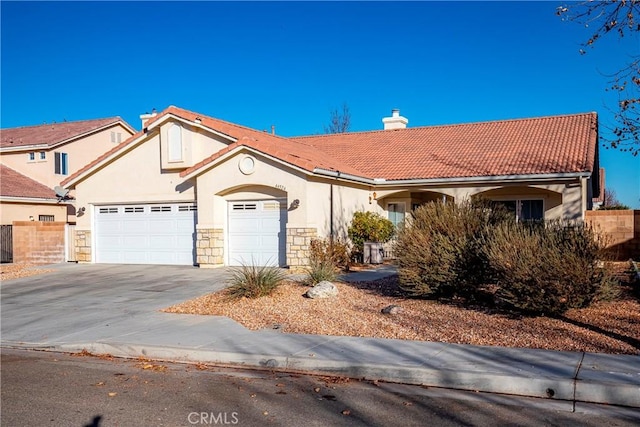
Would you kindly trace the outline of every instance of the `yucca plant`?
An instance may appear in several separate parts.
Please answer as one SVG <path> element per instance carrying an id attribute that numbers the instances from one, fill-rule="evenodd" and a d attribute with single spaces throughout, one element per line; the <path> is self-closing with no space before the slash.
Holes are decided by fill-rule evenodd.
<path id="1" fill-rule="evenodd" d="M 286 273 L 280 268 L 272 266 L 257 266 L 253 264 L 247 265 L 244 264 L 239 267 L 232 269 L 228 281 L 230 285 L 226 290 L 226 294 L 230 299 L 251 298 L 256 298 L 269 295 L 279 286 L 286 277 Z"/>

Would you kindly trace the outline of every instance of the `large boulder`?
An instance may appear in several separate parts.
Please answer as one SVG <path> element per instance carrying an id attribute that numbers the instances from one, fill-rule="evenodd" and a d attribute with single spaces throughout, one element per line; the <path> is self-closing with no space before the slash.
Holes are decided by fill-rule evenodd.
<path id="1" fill-rule="evenodd" d="M 338 290 L 336 286 L 332 283 L 328 281 L 322 281 L 311 288 L 306 292 L 306 296 L 313 299 L 320 298 L 324 298 L 333 297 L 338 295 Z"/>

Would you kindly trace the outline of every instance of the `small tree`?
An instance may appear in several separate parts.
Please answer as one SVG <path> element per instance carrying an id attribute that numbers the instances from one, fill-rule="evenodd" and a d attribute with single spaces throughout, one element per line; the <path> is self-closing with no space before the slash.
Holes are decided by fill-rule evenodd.
<path id="1" fill-rule="evenodd" d="M 351 224 L 348 228 L 348 235 L 353 244 L 353 255 L 362 255 L 364 251 L 364 242 L 371 241 L 384 243 L 389 241 L 393 236 L 395 232 L 395 227 L 391 221 L 374 212 L 355 212 Z"/>
<path id="2" fill-rule="evenodd" d="M 324 130 L 326 134 L 343 133 L 348 132 L 350 127 L 351 118 L 351 114 L 348 106 L 345 102 L 342 107 L 341 113 L 337 108 L 331 111 L 330 116 L 330 122 L 328 126 L 324 126 Z"/>

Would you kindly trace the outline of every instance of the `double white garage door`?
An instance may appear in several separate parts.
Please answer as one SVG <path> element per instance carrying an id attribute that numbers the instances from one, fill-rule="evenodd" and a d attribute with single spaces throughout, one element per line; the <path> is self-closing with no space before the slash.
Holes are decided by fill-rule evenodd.
<path id="1" fill-rule="evenodd" d="M 195 228 L 196 206 L 192 204 L 155 204 L 153 205 L 133 205 L 99 206 L 95 208 L 96 252 L 96 263 L 193 265 L 195 260 Z"/>
<path id="2" fill-rule="evenodd" d="M 192 204 L 154 204 L 152 205 L 121 205 L 101 206 L 95 207 L 96 263 L 193 265 L 195 261 L 195 238 L 196 206 Z M 227 262 L 231 265 L 253 264 L 258 265 L 277 265 L 284 266 L 286 262 L 286 224 L 287 220 L 286 201 L 271 200 L 255 201 L 229 202 L 227 243 L 228 257 Z"/>

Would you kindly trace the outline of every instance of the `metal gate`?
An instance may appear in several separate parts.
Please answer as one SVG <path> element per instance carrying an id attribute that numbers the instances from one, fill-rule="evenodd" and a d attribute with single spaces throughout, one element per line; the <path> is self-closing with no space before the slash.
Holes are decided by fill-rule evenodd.
<path id="1" fill-rule="evenodd" d="M 0 262 L 5 263 L 9 263 L 13 262 L 13 250 L 12 229 L 12 225 L 0 225 Z"/>

